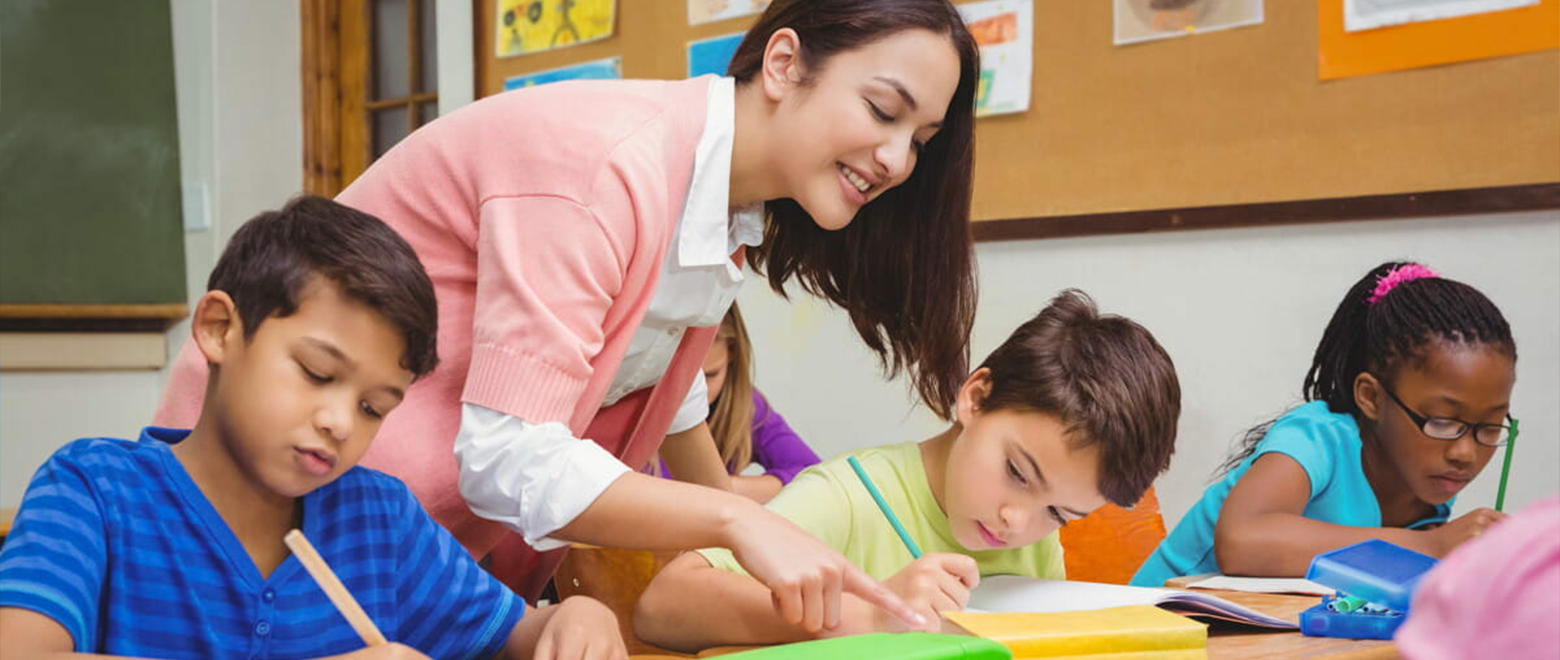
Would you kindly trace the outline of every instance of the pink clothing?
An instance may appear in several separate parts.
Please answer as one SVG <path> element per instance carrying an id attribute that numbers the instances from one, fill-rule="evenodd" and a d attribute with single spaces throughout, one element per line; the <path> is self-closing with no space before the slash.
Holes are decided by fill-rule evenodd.
<path id="1" fill-rule="evenodd" d="M 1459 660 L 1469 658 L 1498 658 L 1502 660 L 1553 660 L 1560 657 L 1560 497 L 1551 497 L 1492 527 L 1478 537 L 1457 548 L 1424 578 L 1411 604 L 1408 617 L 1394 639 L 1403 657 L 1409 660 Z"/>
<path id="2" fill-rule="evenodd" d="M 613 405 L 633 412 L 606 416 L 600 405 L 651 300 L 687 194 L 699 138 L 705 124 L 707 78 L 680 81 L 626 81 L 561 83 L 496 95 L 462 108 L 412 133 L 341 193 L 337 200 L 380 217 L 413 245 L 435 286 L 439 307 L 439 369 L 415 383 L 401 406 L 390 415 L 362 463 L 405 480 L 428 511 L 476 556 L 488 554 L 510 531 L 473 515 L 458 491 L 458 471 L 452 451 L 464 401 L 537 423 L 563 421 L 577 437 L 593 439 L 630 465 L 643 464 L 658 447 L 717 329 L 689 329 L 660 385 Z M 189 342 L 175 366 L 156 418 L 158 424 L 188 427 L 195 421 L 204 392 L 205 364 Z"/>

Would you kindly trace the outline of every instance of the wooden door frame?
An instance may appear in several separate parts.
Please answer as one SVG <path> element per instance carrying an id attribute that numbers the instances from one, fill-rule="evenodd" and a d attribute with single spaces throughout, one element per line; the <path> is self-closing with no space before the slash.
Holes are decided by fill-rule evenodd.
<path id="1" fill-rule="evenodd" d="M 305 192 L 332 197 L 366 168 L 370 160 L 369 132 L 366 116 L 366 107 L 369 59 L 368 8 L 367 0 L 300 0 L 304 178 L 303 187 Z M 342 21 L 343 16 L 359 19 Z"/>

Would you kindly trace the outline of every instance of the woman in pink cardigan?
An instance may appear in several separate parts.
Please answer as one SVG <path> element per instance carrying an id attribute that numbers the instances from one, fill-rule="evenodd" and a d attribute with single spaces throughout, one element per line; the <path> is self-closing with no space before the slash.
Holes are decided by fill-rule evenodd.
<path id="1" fill-rule="evenodd" d="M 567 542 L 650 549 L 725 547 L 770 588 L 784 617 L 811 630 L 837 623 L 841 591 L 858 594 L 917 625 L 934 627 L 832 550 L 745 497 L 634 473 L 662 444 L 680 475 L 700 463 L 722 472 L 704 418 L 706 397 L 698 373 L 716 326 L 741 285 L 743 256 L 778 291 L 789 281 L 847 311 L 856 330 L 892 375 L 907 372 L 928 408 L 946 417 L 966 366 L 974 293 L 968 214 L 971 190 L 974 91 L 979 72 L 977 47 L 948 0 L 775 0 L 732 57 L 728 78 L 560 83 L 486 98 L 421 127 L 380 159 L 337 198 L 387 221 L 413 245 L 437 287 L 442 366 L 410 389 L 403 404 L 386 421 L 364 464 L 402 478 L 441 524 L 520 593 L 533 599 L 552 573 Z M 175 368 L 156 421 L 187 427 L 203 395 L 206 366 L 187 345 Z"/>

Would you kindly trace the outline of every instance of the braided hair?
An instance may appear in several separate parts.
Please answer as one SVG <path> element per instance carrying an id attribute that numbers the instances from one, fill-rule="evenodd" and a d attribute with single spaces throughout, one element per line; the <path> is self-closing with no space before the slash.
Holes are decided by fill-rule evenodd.
<path id="1" fill-rule="evenodd" d="M 1370 372 L 1389 382 L 1404 364 L 1417 364 L 1426 357 L 1425 349 L 1432 344 L 1489 347 L 1516 361 L 1516 347 L 1508 323 L 1500 311 L 1485 295 L 1467 284 L 1435 276 L 1407 280 L 1383 287 L 1382 282 L 1405 268 L 1424 268 L 1415 262 L 1387 262 L 1375 267 L 1352 286 L 1335 311 L 1319 343 L 1301 389 L 1306 402 L 1324 400 L 1332 413 L 1360 416 L 1361 412 L 1354 398 L 1354 379 L 1362 372 Z M 1246 431 L 1236 451 L 1222 465 L 1218 474 L 1227 473 L 1252 453 L 1276 419 Z"/>

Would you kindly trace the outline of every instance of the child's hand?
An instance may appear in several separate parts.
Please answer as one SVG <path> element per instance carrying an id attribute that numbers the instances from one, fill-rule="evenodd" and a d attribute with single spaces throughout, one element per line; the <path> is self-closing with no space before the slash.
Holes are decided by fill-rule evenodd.
<path id="1" fill-rule="evenodd" d="M 754 577 L 771 590 L 777 610 L 783 620 L 810 633 L 838 627 L 841 619 L 842 593 L 851 593 L 902 621 L 904 626 L 916 630 L 936 631 L 939 623 L 937 617 L 927 618 L 919 614 L 890 589 L 872 579 L 839 553 L 791 522 L 765 509 L 759 508 L 733 522 L 734 530 L 730 535 L 731 548 L 737 560 Z"/>
<path id="2" fill-rule="evenodd" d="M 1435 538 L 1440 552 L 1439 556 L 1443 557 L 1461 544 L 1479 535 L 1489 527 L 1507 518 L 1507 514 L 1481 507 L 1452 520 L 1439 527 L 1428 532 Z"/>
<path id="3" fill-rule="evenodd" d="M 962 610 L 969 600 L 970 592 L 980 581 L 977 564 L 973 558 L 962 554 L 932 553 L 922 556 L 885 581 L 885 585 L 903 597 L 907 604 L 930 621 L 940 621 L 940 612 Z M 903 631 L 903 626 L 885 617 L 879 617 L 875 622 L 877 631 Z"/>
<path id="4" fill-rule="evenodd" d="M 610 609 L 596 599 L 580 596 L 572 596 L 558 604 L 555 611 L 543 627 L 536 645 L 534 660 L 626 660 L 628 656 L 617 619 Z"/>

